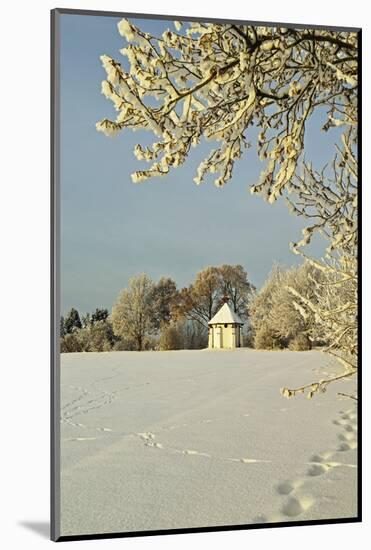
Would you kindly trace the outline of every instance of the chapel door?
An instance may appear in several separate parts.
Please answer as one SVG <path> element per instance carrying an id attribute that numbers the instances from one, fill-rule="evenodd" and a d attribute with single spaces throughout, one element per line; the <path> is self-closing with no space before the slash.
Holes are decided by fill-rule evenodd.
<path id="1" fill-rule="evenodd" d="M 234 348 L 238 346 L 237 342 L 236 333 L 236 326 L 233 326 L 232 329 L 232 346 L 230 347 Z"/>
<path id="2" fill-rule="evenodd" d="M 222 346 L 222 328 L 220 327 L 215 327 L 214 331 L 215 335 L 215 342 L 214 347 L 219 348 L 223 347 Z"/>

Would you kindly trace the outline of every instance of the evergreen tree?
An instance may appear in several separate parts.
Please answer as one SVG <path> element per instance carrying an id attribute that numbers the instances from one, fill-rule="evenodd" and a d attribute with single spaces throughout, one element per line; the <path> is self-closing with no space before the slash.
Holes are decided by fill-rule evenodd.
<path id="1" fill-rule="evenodd" d="M 65 332 L 66 334 L 70 334 L 76 331 L 77 330 L 82 328 L 82 325 L 79 313 L 78 312 L 75 308 L 71 308 L 64 321 L 64 326 Z"/>

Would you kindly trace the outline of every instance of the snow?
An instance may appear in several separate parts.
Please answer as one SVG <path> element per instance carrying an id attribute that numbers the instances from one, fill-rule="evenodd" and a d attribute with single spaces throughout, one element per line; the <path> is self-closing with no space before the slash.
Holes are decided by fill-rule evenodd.
<path id="1" fill-rule="evenodd" d="M 228 303 L 224 303 L 223 305 L 210 321 L 209 321 L 208 325 L 230 323 L 235 323 L 243 325 L 244 323 L 234 310 L 230 307 Z"/>
<path id="2" fill-rule="evenodd" d="M 61 354 L 61 535 L 167 529 L 351 517 L 357 515 L 357 437 L 356 402 L 337 393 L 353 393 L 355 381 L 349 380 L 329 386 L 328 392 L 308 400 L 303 395 L 287 400 L 278 391 L 284 386 L 294 387 L 341 372 L 338 365 L 318 351 L 302 352 L 281 351 L 271 352 L 238 349 L 233 351 L 219 350 L 152 352 L 120 352 Z"/>

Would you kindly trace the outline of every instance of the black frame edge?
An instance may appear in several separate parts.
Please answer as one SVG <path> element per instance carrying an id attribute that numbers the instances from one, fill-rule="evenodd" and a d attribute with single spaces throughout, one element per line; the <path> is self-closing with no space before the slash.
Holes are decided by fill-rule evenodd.
<path id="1" fill-rule="evenodd" d="M 356 517 L 354 518 L 343 518 L 327 520 L 327 519 L 320 520 L 292 521 L 285 522 L 264 524 L 231 525 L 212 527 L 188 528 L 179 529 L 157 530 L 143 531 L 125 532 L 105 533 L 81 535 L 63 535 L 58 538 L 56 542 L 64 542 L 84 540 L 95 540 L 119 538 L 125 538 L 174 535 L 181 534 L 192 534 L 213 532 L 246 531 L 254 529 L 284 528 L 298 526 L 311 526 L 335 524 L 358 523 L 362 520 Z"/>
<path id="2" fill-rule="evenodd" d="M 311 24 L 279 22 L 256 21 L 227 18 L 199 17 L 195 16 L 160 14 L 138 13 L 94 10 L 90 10 L 67 8 L 55 8 L 55 11 L 62 15 L 81 15 L 105 17 L 126 17 L 142 19 L 163 20 L 167 20 L 172 21 L 176 20 L 221 23 L 232 22 L 240 24 L 251 24 L 257 26 L 278 26 L 301 29 L 305 29 L 309 27 L 318 30 L 325 30 L 355 32 L 359 31 L 361 27 L 353 27 Z"/>

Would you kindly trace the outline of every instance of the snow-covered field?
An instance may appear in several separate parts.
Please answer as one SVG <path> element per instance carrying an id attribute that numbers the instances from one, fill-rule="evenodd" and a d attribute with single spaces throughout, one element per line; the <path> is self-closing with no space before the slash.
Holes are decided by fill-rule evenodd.
<path id="1" fill-rule="evenodd" d="M 326 393 L 309 400 L 302 395 L 288 400 L 280 396 L 279 387 L 301 385 L 339 372 L 338 365 L 319 352 L 268 352 L 241 349 L 233 351 L 120 352 L 63 354 L 61 362 L 61 535 L 200 527 L 283 521 L 354 517 L 357 513 L 357 422 L 355 400 L 339 396 L 336 392 L 353 393 L 356 381 L 350 380 L 331 385 Z"/>

